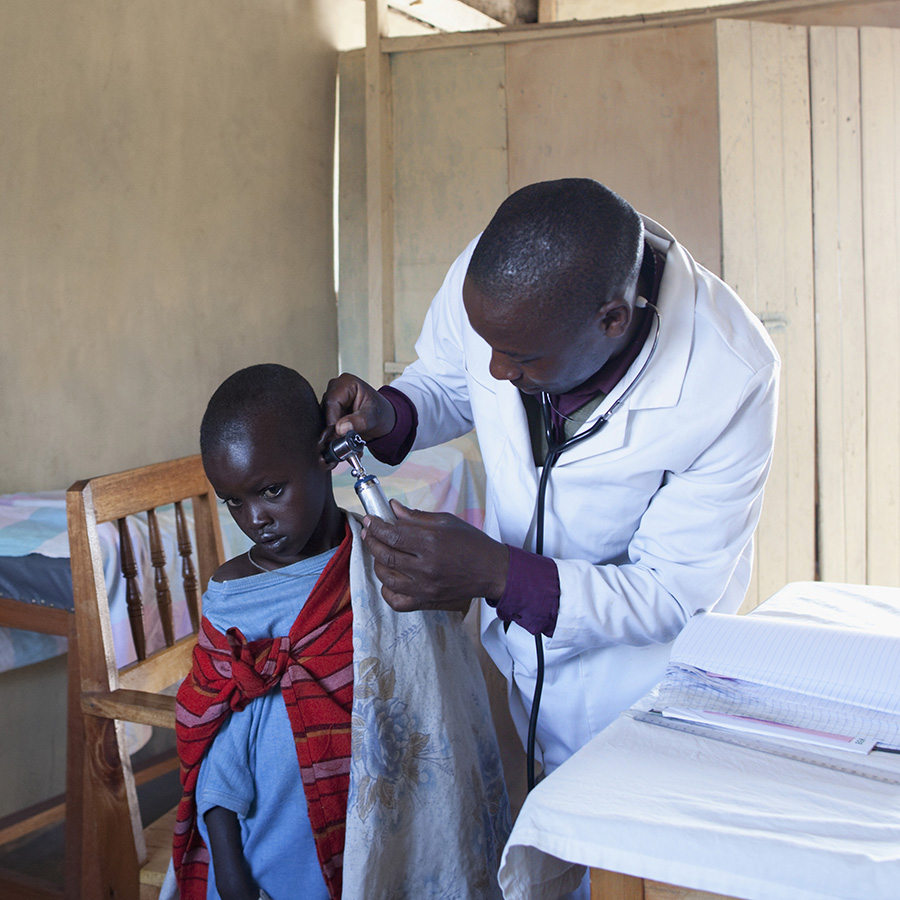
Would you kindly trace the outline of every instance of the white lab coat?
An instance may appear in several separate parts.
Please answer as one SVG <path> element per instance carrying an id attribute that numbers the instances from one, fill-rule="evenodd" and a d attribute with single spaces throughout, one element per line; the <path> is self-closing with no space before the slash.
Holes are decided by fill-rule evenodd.
<path id="1" fill-rule="evenodd" d="M 672 641 L 690 617 L 700 610 L 736 611 L 747 589 L 752 559 L 752 535 L 758 520 L 774 437 L 779 360 L 761 324 L 726 285 L 702 267 L 661 227 L 645 218 L 648 239 L 668 252 L 659 295 L 660 331 L 657 349 L 633 390 L 599 434 L 564 452 L 551 473 L 546 506 L 544 553 L 557 561 L 561 590 L 558 620 L 552 638 L 544 639 L 546 672 L 536 738 L 546 772 L 554 769 L 661 679 Z M 524 409 L 516 387 L 489 375 L 490 347 L 469 327 L 460 292 L 476 238 L 455 262 L 432 303 L 416 346 L 418 358 L 393 385 L 412 399 L 420 416 L 415 448 L 434 445 L 476 428 L 487 475 L 486 532 L 503 542 L 533 551 L 538 481 Z M 514 624 L 506 633 L 493 610 L 482 604 L 482 643 L 510 683 L 510 709 L 523 742 L 534 688 L 535 649 L 533 636 Z M 584 427 L 610 407 L 644 365 L 652 343 L 652 332 L 640 356 Z"/>

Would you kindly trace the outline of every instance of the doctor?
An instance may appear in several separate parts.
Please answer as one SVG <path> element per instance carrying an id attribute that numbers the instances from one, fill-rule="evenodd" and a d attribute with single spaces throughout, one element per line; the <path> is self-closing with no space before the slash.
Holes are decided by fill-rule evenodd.
<path id="1" fill-rule="evenodd" d="M 546 669 L 534 744 L 545 773 L 553 770 L 661 679 L 672 641 L 692 615 L 702 610 L 737 611 L 751 576 L 752 543 L 773 447 L 779 359 L 762 326 L 730 288 L 692 259 L 670 234 L 602 185 L 586 178 L 533 184 L 513 193 L 454 263 L 431 305 L 416 347 L 418 358 L 393 384 L 378 391 L 348 373 L 330 381 L 323 400 L 328 424 L 339 434 L 356 429 L 379 459 L 396 465 L 410 450 L 431 446 L 476 429 L 488 479 L 484 532 L 451 515 L 409 510 L 394 502 L 397 524 L 367 518 L 365 534 L 387 602 L 397 610 L 467 607 L 472 597 L 482 597 L 482 644 L 508 680 L 510 710 L 524 744 L 536 685 L 536 655 L 542 650 Z"/>

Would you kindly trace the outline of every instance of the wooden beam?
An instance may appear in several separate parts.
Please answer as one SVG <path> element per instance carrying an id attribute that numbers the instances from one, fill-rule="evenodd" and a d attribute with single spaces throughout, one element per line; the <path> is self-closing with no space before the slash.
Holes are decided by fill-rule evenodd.
<path id="1" fill-rule="evenodd" d="M 539 0 L 538 17 L 538 21 L 541 23 L 555 22 L 558 18 L 558 11 L 557 0 Z"/>
<path id="2" fill-rule="evenodd" d="M 470 31 L 488 28 L 496 28 L 504 23 L 481 10 L 477 3 L 460 0 L 388 0 L 388 6 L 393 10 L 444 32 Z M 505 7 L 514 6 L 511 0 L 500 0 Z"/>
<path id="3" fill-rule="evenodd" d="M 0 597 L 0 621 L 4 627 L 24 630 L 60 636 L 68 636 L 73 618 L 71 611 L 4 597 Z"/>
<path id="4" fill-rule="evenodd" d="M 412 36 L 382 37 L 382 52 L 394 53 L 455 47 L 474 47 L 492 44 L 506 44 L 552 38 L 579 37 L 592 34 L 615 34 L 655 28 L 688 26 L 728 18 L 755 19 L 778 14 L 825 10 L 835 6 L 862 5 L 870 0 L 755 0 L 751 2 L 728 3 L 720 6 L 700 6 L 690 9 L 620 17 L 610 17 L 588 21 L 549 21 L 538 24 L 518 25 L 472 32 Z M 551 9 L 557 0 L 549 0 Z"/>
<path id="5" fill-rule="evenodd" d="M 538 14 L 539 0 L 463 0 L 469 5 L 495 20 L 505 25 L 511 25 L 532 23 L 538 21 Z M 546 0 L 540 0 L 541 4 Z"/>
<path id="6" fill-rule="evenodd" d="M 376 388 L 384 382 L 384 363 L 394 359 L 393 313 L 394 274 L 393 245 L 393 153 L 390 57 L 380 49 L 387 27 L 387 0 L 366 0 L 366 162 L 368 277 L 368 365 L 367 380 Z"/>
<path id="7" fill-rule="evenodd" d="M 62 821 L 65 814 L 65 795 L 59 795 L 6 816 L 0 819 L 0 846 L 5 845 L 47 826 Z"/>

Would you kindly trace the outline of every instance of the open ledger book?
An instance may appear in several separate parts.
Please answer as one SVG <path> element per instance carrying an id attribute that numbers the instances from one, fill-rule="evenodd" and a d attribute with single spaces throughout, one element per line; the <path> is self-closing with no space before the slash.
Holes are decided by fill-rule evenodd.
<path id="1" fill-rule="evenodd" d="M 675 642 L 666 674 L 653 707 L 665 716 L 757 734 L 866 753 L 873 748 L 900 750 L 900 634 L 883 634 L 848 628 L 773 618 L 706 613 L 693 617 Z"/>

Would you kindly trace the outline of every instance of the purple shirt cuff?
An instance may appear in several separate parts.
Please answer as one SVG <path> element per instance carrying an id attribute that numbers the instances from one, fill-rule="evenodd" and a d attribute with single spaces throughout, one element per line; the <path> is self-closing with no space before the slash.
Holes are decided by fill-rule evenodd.
<path id="1" fill-rule="evenodd" d="M 416 436 L 418 420 L 417 411 L 412 401 L 400 391 L 386 384 L 377 391 L 390 402 L 394 408 L 396 416 L 396 422 L 392 431 L 377 439 L 367 442 L 367 448 L 377 460 L 388 465 L 398 465 L 408 455 Z"/>
<path id="2" fill-rule="evenodd" d="M 515 622 L 533 634 L 541 633 L 549 637 L 553 634 L 558 616 L 560 592 L 558 569 L 553 559 L 528 552 L 510 545 L 508 571 L 505 591 L 498 602 L 488 601 L 489 605 L 496 607 L 498 617 L 505 622 Z"/>

